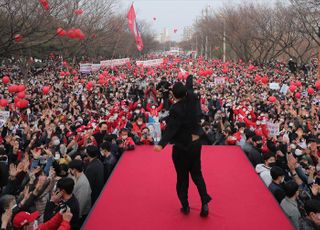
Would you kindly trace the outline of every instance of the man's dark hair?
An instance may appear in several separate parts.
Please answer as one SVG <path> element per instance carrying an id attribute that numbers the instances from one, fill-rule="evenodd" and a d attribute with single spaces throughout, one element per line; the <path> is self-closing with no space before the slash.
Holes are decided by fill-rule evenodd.
<path id="1" fill-rule="evenodd" d="M 184 98 L 186 96 L 187 90 L 185 86 L 182 82 L 176 82 L 173 87 L 172 91 L 175 98 L 180 99 Z"/>
<path id="2" fill-rule="evenodd" d="M 269 152 L 263 155 L 264 162 L 265 161 L 266 161 L 270 159 L 271 157 L 275 157 L 275 155 L 271 152 Z"/>
<path id="3" fill-rule="evenodd" d="M 255 142 L 262 141 L 262 137 L 257 135 L 256 135 L 252 137 L 253 142 Z"/>
<path id="4" fill-rule="evenodd" d="M 104 142 L 100 145 L 100 149 L 105 150 L 109 152 L 110 152 L 111 148 L 111 146 L 109 142 Z"/>
<path id="5" fill-rule="evenodd" d="M 99 128 L 103 127 L 101 126 L 103 125 L 107 125 L 107 123 L 106 122 L 102 122 L 100 123 L 99 124 Z"/>
<path id="6" fill-rule="evenodd" d="M 57 183 L 57 188 L 61 189 L 59 190 L 64 190 L 68 195 L 72 194 L 74 188 L 74 184 L 75 184 L 73 179 L 68 177 L 67 177 L 60 179 Z"/>
<path id="7" fill-rule="evenodd" d="M 249 129 L 245 129 L 244 134 L 245 132 L 246 139 L 248 140 L 254 136 L 255 136 L 255 133 Z"/>
<path id="8" fill-rule="evenodd" d="M 89 145 L 88 147 L 87 145 L 86 151 L 89 157 L 94 158 L 98 156 L 99 155 L 99 151 L 98 147 L 97 147 L 93 145 Z"/>
<path id="9" fill-rule="evenodd" d="M 298 190 L 299 188 L 299 187 L 297 183 L 293 181 L 288 181 L 290 182 L 285 183 L 284 188 L 286 195 L 286 196 L 290 198 L 294 196 Z"/>
<path id="10" fill-rule="evenodd" d="M 69 165 L 69 169 L 75 169 L 79 172 L 83 172 L 83 162 L 80 160 L 73 160 L 69 163 L 68 167 Z"/>
<path id="11" fill-rule="evenodd" d="M 311 212 L 316 213 L 320 213 L 320 201 L 315 199 L 310 199 L 312 200 L 307 200 L 304 205 L 304 208 L 308 216 Z"/>
<path id="12" fill-rule="evenodd" d="M 271 168 L 270 173 L 273 180 L 275 180 L 279 178 L 277 177 L 283 176 L 285 175 L 284 170 L 281 168 L 277 166 L 275 166 Z"/>

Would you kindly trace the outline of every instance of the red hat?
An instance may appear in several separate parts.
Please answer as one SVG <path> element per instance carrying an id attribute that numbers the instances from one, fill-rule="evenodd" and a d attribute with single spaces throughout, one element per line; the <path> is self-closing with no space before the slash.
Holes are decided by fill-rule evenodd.
<path id="1" fill-rule="evenodd" d="M 36 211 L 32 213 L 24 212 L 20 212 L 14 216 L 13 221 L 13 226 L 16 228 L 21 228 L 27 224 L 31 223 L 32 222 L 37 219 L 40 215 L 39 211 Z"/>

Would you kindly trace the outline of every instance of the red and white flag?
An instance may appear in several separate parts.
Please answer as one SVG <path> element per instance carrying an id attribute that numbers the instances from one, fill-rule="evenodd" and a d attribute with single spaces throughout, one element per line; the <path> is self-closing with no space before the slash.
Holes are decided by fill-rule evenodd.
<path id="1" fill-rule="evenodd" d="M 143 43 L 141 33 L 140 33 L 138 25 L 136 21 L 136 16 L 134 8 L 132 3 L 129 11 L 127 16 L 128 18 L 128 25 L 135 38 L 136 42 L 137 49 L 140 51 L 144 50 L 143 49 Z"/>

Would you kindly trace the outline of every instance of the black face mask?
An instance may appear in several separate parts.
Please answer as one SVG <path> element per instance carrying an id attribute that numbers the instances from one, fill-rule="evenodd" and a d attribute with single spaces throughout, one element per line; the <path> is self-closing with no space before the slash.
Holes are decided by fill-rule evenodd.
<path id="1" fill-rule="evenodd" d="M 262 143 L 258 143 L 257 145 L 256 143 L 256 148 L 261 149 L 262 147 Z"/>
<path id="2" fill-rule="evenodd" d="M 268 166 L 271 168 L 275 166 L 276 166 L 276 162 L 271 162 L 273 163 L 269 163 Z"/>
<path id="3" fill-rule="evenodd" d="M 104 130 L 100 132 L 102 133 L 100 134 L 106 135 L 107 131 L 106 130 Z"/>

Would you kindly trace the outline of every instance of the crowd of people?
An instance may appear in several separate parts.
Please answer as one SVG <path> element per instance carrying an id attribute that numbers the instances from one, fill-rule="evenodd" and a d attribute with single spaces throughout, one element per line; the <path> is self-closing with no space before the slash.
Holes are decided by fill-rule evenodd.
<path id="1" fill-rule="evenodd" d="M 78 68 L 60 60 L 51 61 L 39 72 L 22 75 L 18 67 L 1 66 L 2 80 L 0 90 L 0 132 L 0 149 L 1 229 L 80 229 L 121 155 L 142 145 L 153 145 L 159 140 L 153 127 L 158 127 L 160 133 L 165 130 L 168 111 L 174 101 L 170 89 L 175 81 L 185 81 L 188 75 L 194 75 L 194 86 L 199 98 L 203 115 L 201 122 L 205 134 L 201 139 L 203 145 L 240 145 L 256 171 L 297 229 L 318 229 L 320 225 L 320 160 L 320 83 L 317 79 L 317 64 L 312 62 L 300 68 L 291 63 L 274 62 L 261 65 L 248 64 L 241 61 L 224 63 L 219 60 L 206 60 L 202 58 L 190 58 L 166 57 L 161 65 L 150 67 L 137 66 L 134 60 L 122 66 L 103 67 L 99 70 L 90 74 L 81 74 Z"/>

